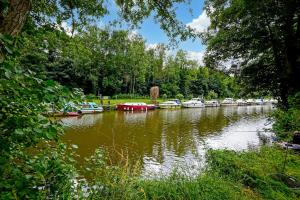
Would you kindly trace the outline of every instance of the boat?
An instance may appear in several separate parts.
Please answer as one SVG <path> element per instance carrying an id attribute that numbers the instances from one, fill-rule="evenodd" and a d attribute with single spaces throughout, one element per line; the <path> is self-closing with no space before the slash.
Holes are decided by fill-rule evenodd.
<path id="1" fill-rule="evenodd" d="M 238 99 L 236 102 L 238 106 L 240 106 L 249 105 L 246 103 L 248 102 L 242 99 Z"/>
<path id="2" fill-rule="evenodd" d="M 155 109 L 155 105 L 149 104 L 147 104 L 143 102 L 129 102 L 131 103 L 127 103 L 119 104 L 117 105 L 116 109 L 122 111 L 144 111 L 151 110 Z"/>
<path id="3" fill-rule="evenodd" d="M 234 106 L 238 104 L 235 102 L 233 98 L 225 98 L 221 103 L 221 105 L 225 106 L 229 105 L 227 106 Z"/>
<path id="4" fill-rule="evenodd" d="M 278 100 L 274 99 L 270 99 L 269 103 L 270 102 L 272 104 L 277 104 L 278 102 Z"/>
<path id="5" fill-rule="evenodd" d="M 169 100 L 165 102 L 159 104 L 159 107 L 163 109 L 168 108 L 179 108 L 181 107 L 181 103 L 180 100 L 176 99 L 172 99 L 174 100 Z"/>
<path id="6" fill-rule="evenodd" d="M 263 99 L 256 99 L 255 102 L 256 105 L 263 105 L 264 103 Z"/>
<path id="7" fill-rule="evenodd" d="M 182 106 L 186 108 L 198 108 L 205 107 L 205 104 L 204 104 L 202 99 L 200 98 L 193 98 L 190 100 L 182 103 Z"/>
<path id="8" fill-rule="evenodd" d="M 96 103 L 92 102 L 84 102 L 86 103 L 82 103 L 80 106 L 80 111 L 82 114 L 86 114 L 97 113 L 103 112 L 103 108 L 102 106 L 98 106 Z"/>
<path id="9" fill-rule="evenodd" d="M 249 105 L 254 105 L 255 103 L 256 102 L 252 99 L 248 99 L 246 101 L 248 106 Z"/>
<path id="10" fill-rule="evenodd" d="M 220 104 L 218 100 L 207 100 L 209 101 L 205 101 L 205 103 L 204 103 L 206 107 L 216 107 L 220 106 Z"/>

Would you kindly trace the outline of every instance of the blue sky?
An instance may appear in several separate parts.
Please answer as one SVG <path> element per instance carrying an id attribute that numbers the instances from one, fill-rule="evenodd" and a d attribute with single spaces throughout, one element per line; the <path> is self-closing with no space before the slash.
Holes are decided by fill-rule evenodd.
<path id="1" fill-rule="evenodd" d="M 142 24 L 141 29 L 137 31 L 148 41 L 146 42 L 152 44 L 157 43 L 167 43 L 168 39 L 165 33 L 160 29 L 159 24 L 155 24 L 153 20 L 149 18 Z M 177 15 L 179 20 L 186 24 L 192 22 L 192 20 L 196 18 L 202 13 L 203 9 L 203 0 L 193 0 L 190 5 L 185 5 L 181 4 L 178 6 Z M 179 47 L 180 48 L 187 51 L 199 51 L 203 50 L 203 47 L 200 41 L 201 40 L 194 41 L 190 40 L 185 42 L 180 42 Z M 190 8 L 192 8 L 192 15 L 189 11 Z"/>

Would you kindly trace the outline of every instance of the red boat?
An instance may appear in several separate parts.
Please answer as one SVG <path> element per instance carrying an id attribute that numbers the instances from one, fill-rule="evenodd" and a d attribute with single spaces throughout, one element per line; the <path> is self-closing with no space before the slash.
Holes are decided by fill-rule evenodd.
<path id="1" fill-rule="evenodd" d="M 124 111 L 144 111 L 151 110 L 155 109 L 155 105 L 147 105 L 146 103 L 142 103 L 142 102 L 140 103 L 130 103 L 118 104 L 117 106 L 117 110 Z"/>

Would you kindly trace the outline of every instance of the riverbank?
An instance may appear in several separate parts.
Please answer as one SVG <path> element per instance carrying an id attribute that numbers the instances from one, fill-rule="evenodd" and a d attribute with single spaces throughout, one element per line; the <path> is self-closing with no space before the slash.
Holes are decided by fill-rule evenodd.
<path id="1" fill-rule="evenodd" d="M 103 156 L 99 151 L 91 160 L 98 163 L 98 165 L 93 162 L 92 166 L 96 166 L 91 171 L 94 179 L 90 184 L 95 185 L 90 192 L 90 199 L 200 199 L 215 200 L 248 199 L 300 199 L 300 190 L 299 185 L 293 183 L 292 179 L 284 179 L 285 176 L 290 176 L 300 181 L 300 155 L 290 151 L 286 154 L 285 150 L 274 147 L 263 146 L 258 150 L 254 150 L 246 152 L 237 152 L 226 150 L 210 150 L 207 156 L 208 165 L 204 173 L 194 178 L 190 178 L 175 172 L 170 176 L 165 178 L 151 180 L 139 178 L 137 166 L 130 167 L 126 163 L 122 166 L 117 167 L 103 166 Z"/>
<path id="2" fill-rule="evenodd" d="M 147 104 L 152 104 L 154 103 L 151 99 L 147 98 L 140 98 L 142 99 L 137 98 L 139 99 L 106 99 L 102 100 L 104 106 L 105 105 L 110 105 L 115 106 L 115 105 L 124 103 L 129 102 L 143 102 Z M 98 104 L 99 104 L 102 102 L 98 99 L 94 99 L 93 101 Z M 156 102 L 158 103 L 160 103 L 166 100 L 164 99 L 157 99 Z"/>

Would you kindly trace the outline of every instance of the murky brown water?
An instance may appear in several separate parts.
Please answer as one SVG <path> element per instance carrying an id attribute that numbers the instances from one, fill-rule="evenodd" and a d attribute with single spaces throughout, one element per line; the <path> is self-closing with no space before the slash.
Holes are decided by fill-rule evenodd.
<path id="1" fill-rule="evenodd" d="M 267 105 L 265 106 L 233 106 L 214 108 L 180 109 L 176 110 L 159 110 L 144 112 L 129 112 L 115 111 L 92 115 L 87 115 L 77 118 L 63 118 L 62 121 L 66 127 L 66 134 L 62 139 L 68 143 L 78 145 L 77 153 L 80 155 L 79 162 L 84 162 L 84 157 L 90 156 L 94 153 L 95 149 L 100 147 L 105 149 L 110 152 L 110 156 L 114 162 L 118 162 L 121 156 L 128 156 L 129 160 L 134 162 L 138 160 L 142 162 L 145 175 L 160 173 L 164 174 L 171 171 L 176 167 L 181 166 L 188 167 L 190 171 L 198 171 L 204 163 L 205 152 L 209 148 L 217 149 L 229 148 L 227 149 L 242 150 L 259 146 L 260 142 L 257 131 L 271 126 L 267 124 L 267 114 L 272 110 L 272 106 Z"/>

